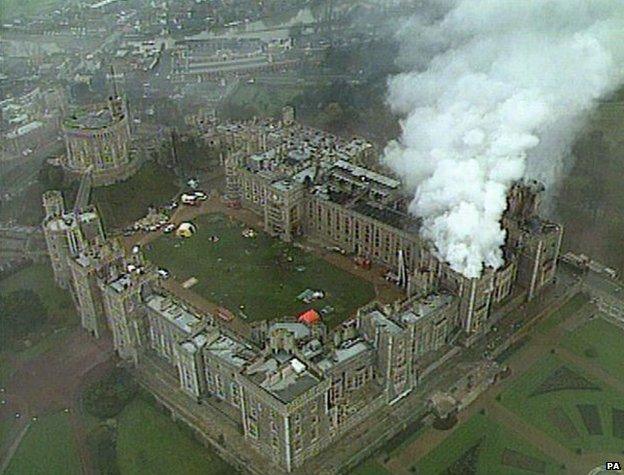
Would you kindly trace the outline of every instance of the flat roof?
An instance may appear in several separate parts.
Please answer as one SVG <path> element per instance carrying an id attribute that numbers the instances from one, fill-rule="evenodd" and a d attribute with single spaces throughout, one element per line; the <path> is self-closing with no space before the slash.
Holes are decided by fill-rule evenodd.
<path id="1" fill-rule="evenodd" d="M 350 174 L 357 178 L 364 179 L 378 183 L 389 188 L 396 189 L 400 188 L 400 182 L 397 180 L 362 167 L 353 164 L 344 160 L 338 160 L 333 166 L 346 171 Z"/>
<path id="2" fill-rule="evenodd" d="M 100 218 L 95 211 L 86 211 L 78 214 L 71 213 L 67 213 L 49 220 L 46 225 L 50 230 L 56 231 L 67 230 L 78 224 L 87 224 Z"/>
<path id="3" fill-rule="evenodd" d="M 294 400 L 318 384 L 321 380 L 308 369 L 307 363 L 289 354 L 282 352 L 281 354 L 271 355 L 267 357 L 263 360 L 251 365 L 247 370 L 245 374 L 255 383 L 284 403 L 288 403 Z"/>
<path id="4" fill-rule="evenodd" d="M 255 357 L 256 353 L 248 346 L 226 335 L 220 334 L 215 340 L 210 342 L 205 348 L 205 351 L 226 362 L 233 366 L 241 368 Z"/>
<path id="5" fill-rule="evenodd" d="M 200 318 L 187 310 L 170 298 L 159 294 L 154 294 L 146 299 L 147 306 L 172 323 L 185 333 L 189 334 L 193 331 L 193 326 L 200 322 Z"/>
<path id="6" fill-rule="evenodd" d="M 352 210 L 366 216 L 389 225 L 396 228 L 405 230 L 416 233 L 419 227 L 419 223 L 417 219 L 409 215 L 381 205 L 371 203 L 365 200 L 360 200 L 350 207 Z"/>
<path id="7" fill-rule="evenodd" d="M 402 332 L 403 328 L 389 318 L 378 310 L 375 310 L 370 314 L 372 319 L 377 325 L 388 329 L 392 333 L 396 334 Z"/>
<path id="8" fill-rule="evenodd" d="M 415 322 L 437 313 L 440 309 L 449 305 L 454 301 L 455 297 L 450 294 L 430 294 L 413 302 L 411 308 L 402 313 L 398 317 L 398 319 L 403 322 Z"/>

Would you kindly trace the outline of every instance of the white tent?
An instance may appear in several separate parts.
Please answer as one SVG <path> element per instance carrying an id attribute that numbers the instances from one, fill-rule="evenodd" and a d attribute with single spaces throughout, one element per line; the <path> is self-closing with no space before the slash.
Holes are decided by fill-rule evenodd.
<path id="1" fill-rule="evenodd" d="M 190 237 L 196 232 L 196 228 L 194 224 L 190 222 L 182 222 L 178 227 L 176 231 L 176 235 L 179 237 L 182 237 L 186 238 Z"/>

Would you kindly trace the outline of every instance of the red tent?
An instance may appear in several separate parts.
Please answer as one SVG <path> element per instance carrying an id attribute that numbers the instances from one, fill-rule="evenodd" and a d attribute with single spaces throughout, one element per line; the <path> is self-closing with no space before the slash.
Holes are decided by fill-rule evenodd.
<path id="1" fill-rule="evenodd" d="M 321 321 L 321 318 L 319 314 L 316 310 L 312 309 L 309 310 L 299 315 L 298 320 L 300 323 L 304 323 L 310 325 L 312 325 Z"/>

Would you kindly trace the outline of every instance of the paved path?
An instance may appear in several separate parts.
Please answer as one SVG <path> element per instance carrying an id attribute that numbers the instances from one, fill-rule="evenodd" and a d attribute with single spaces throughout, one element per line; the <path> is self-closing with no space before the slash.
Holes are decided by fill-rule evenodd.
<path id="1" fill-rule="evenodd" d="M 30 427 L 30 422 L 26 422 L 15 438 L 12 442 L 5 454 L 0 465 L 0 474 L 3 474 L 8 468 L 11 461 L 28 430 Z"/>

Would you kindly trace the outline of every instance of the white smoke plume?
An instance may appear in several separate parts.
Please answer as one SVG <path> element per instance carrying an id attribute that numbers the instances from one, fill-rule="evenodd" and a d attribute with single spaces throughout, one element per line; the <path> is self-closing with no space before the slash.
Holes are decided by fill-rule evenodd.
<path id="1" fill-rule="evenodd" d="M 478 277 L 485 266 L 500 268 L 505 234 L 499 222 L 506 207 L 506 193 L 512 183 L 523 177 L 540 179 L 549 187 L 556 183 L 576 133 L 598 99 L 612 92 L 624 82 L 624 0 L 458 0 L 447 4 L 448 12 L 417 16 L 409 20 L 399 33 L 402 63 L 407 71 L 389 79 L 388 101 L 393 110 L 403 116 L 401 137 L 387 146 L 385 162 L 401 175 L 415 195 L 409 211 L 423 219 L 422 237 L 432 241 L 437 255 L 466 277 Z"/>

